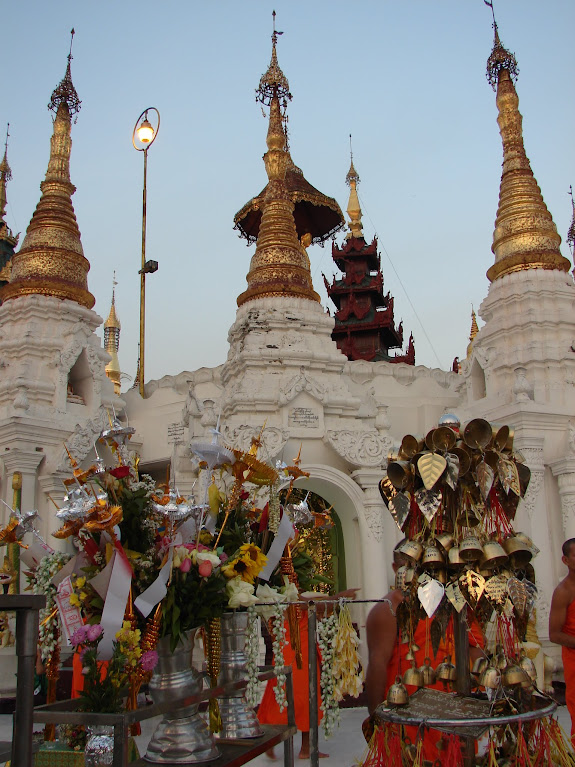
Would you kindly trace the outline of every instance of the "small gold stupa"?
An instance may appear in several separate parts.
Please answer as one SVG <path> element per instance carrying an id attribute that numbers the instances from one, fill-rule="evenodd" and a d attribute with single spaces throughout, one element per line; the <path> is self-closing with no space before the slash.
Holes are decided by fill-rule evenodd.
<path id="1" fill-rule="evenodd" d="M 518 71 L 516 59 L 500 42 L 496 23 L 494 23 L 495 36 L 493 49 L 487 63 L 487 78 L 497 94 L 498 120 L 503 147 L 503 166 L 498 207 L 492 249 L 495 256 L 495 262 L 486 273 L 490 282 L 512 272 L 536 268 L 569 271 L 570 263 L 560 252 L 559 247 L 561 240 L 551 215 L 547 208 L 525 152 L 522 131 L 522 117 L 518 108 L 519 101 L 514 84 Z"/>
<path id="2" fill-rule="evenodd" d="M 76 190 L 70 179 L 71 125 L 73 115 L 79 112 L 81 104 L 71 78 L 70 64 L 72 57 L 70 52 L 65 76 L 52 94 L 49 109 L 55 113 L 49 163 L 45 179 L 41 184 L 42 195 L 28 227 L 21 249 L 13 256 L 10 283 L 2 288 L 0 296 L 5 301 L 32 294 L 38 294 L 71 300 L 91 309 L 96 301 L 88 289 L 87 278 L 90 265 L 84 255 L 71 197 Z"/>

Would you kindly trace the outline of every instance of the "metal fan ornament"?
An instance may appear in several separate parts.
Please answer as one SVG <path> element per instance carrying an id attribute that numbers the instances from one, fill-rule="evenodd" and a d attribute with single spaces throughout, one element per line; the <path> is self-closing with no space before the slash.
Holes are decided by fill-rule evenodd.
<path id="1" fill-rule="evenodd" d="M 286 504 L 285 509 L 291 521 L 297 528 L 310 523 L 314 518 L 313 514 L 308 505 L 308 499 L 310 494 L 309 490 L 304 499 L 297 503 L 290 503 Z"/>
<path id="2" fill-rule="evenodd" d="M 209 470 L 211 471 L 226 464 L 232 464 L 236 461 L 232 451 L 221 444 L 221 433 L 219 430 L 219 419 L 215 429 L 210 430 L 213 436 L 211 442 L 197 441 L 190 443 L 190 451 L 201 461 L 205 462 Z"/>
<path id="3" fill-rule="evenodd" d="M 124 426 L 114 414 L 114 418 L 110 420 L 110 428 L 106 429 L 101 432 L 100 439 L 105 442 L 111 445 L 125 445 L 128 440 L 132 437 L 135 432 L 134 428 L 128 425 Z"/>

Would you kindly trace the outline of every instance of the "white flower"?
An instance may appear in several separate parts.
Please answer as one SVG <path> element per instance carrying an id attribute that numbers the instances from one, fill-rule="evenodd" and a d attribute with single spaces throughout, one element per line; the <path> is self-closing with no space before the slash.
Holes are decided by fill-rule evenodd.
<path id="1" fill-rule="evenodd" d="M 198 565 L 208 560 L 214 568 L 220 567 L 221 561 L 218 555 L 212 552 L 208 551 L 197 551 L 197 559 Z"/>
<path id="2" fill-rule="evenodd" d="M 282 595 L 275 589 L 266 584 L 259 584 L 256 591 L 256 596 L 259 602 L 274 603 L 285 601 L 285 597 Z M 263 606 L 263 605 L 256 608 L 257 612 L 267 621 L 273 617 L 274 613 L 274 606 Z"/>
<path id="3" fill-rule="evenodd" d="M 259 601 L 254 594 L 254 589 L 253 585 L 243 581 L 241 577 L 237 576 L 227 582 L 226 589 L 229 598 L 228 606 L 233 609 L 241 607 L 247 607 Z"/>

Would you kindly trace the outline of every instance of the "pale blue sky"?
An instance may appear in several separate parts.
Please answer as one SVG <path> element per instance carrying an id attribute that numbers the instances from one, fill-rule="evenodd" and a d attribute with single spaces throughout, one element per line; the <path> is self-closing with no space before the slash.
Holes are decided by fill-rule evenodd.
<path id="1" fill-rule="evenodd" d="M 348 133 L 352 133 L 366 238 L 379 232 L 385 288 L 395 295 L 396 320 L 415 335 L 417 364 L 449 367 L 455 356 L 465 356 L 472 303 L 478 308 L 489 287 L 485 273 L 492 262 L 491 245 L 501 171 L 501 148 L 494 95 L 485 78 L 485 63 L 492 47 L 491 13 L 482 0 L 276 0 L 199 0 L 128 3 L 123 0 L 1 2 L 3 37 L 1 134 L 10 121 L 9 159 L 14 177 L 8 188 L 7 224 L 23 236 L 37 202 L 48 159 L 51 122 L 46 103 L 65 70 L 70 28 L 75 27 L 73 79 L 84 106 L 73 129 L 72 180 L 78 189 L 73 199 L 86 255 L 91 264 L 88 286 L 97 299 L 96 310 L 105 318 L 109 309 L 113 269 L 117 270 L 116 308 L 122 324 L 120 364 L 133 376 L 137 357 L 142 158 L 130 145 L 134 122 L 143 109 L 153 105 L 161 111 L 162 127 L 148 158 L 148 257 L 159 261 L 159 271 L 148 279 L 146 379 L 222 363 L 227 355 L 227 336 L 255 246 L 247 248 L 232 229 L 234 213 L 267 183 L 262 161 L 267 127 L 253 93 L 270 60 L 271 9 L 277 10 L 279 60 L 294 95 L 288 110 L 292 156 L 314 186 L 347 205 Z M 571 0 L 495 0 L 501 40 L 517 56 L 520 72 L 518 87 L 527 155 L 563 240 L 571 219 L 569 184 L 575 182 L 573 40 L 575 5 Z M 326 300 L 321 273 L 334 274 L 330 247 L 309 249 L 315 288 Z M 432 344 L 431 348 L 386 254 L 390 257 Z"/>

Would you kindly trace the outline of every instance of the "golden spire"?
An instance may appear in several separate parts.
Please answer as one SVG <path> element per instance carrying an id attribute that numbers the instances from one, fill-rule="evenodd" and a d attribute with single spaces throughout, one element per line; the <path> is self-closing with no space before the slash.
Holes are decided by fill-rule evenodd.
<path id="1" fill-rule="evenodd" d="M 289 194 L 285 180 L 289 159 L 283 122 L 288 101 L 291 97 L 288 82 L 278 64 L 276 48 L 277 36 L 283 33 L 275 31 L 275 11 L 273 11 L 274 27 L 272 37 L 272 55 L 269 68 L 262 77 L 255 97 L 263 104 L 270 107 L 267 141 L 268 152 L 263 156 L 269 181 L 263 203 L 263 209 L 255 253 L 252 259 L 247 277 L 248 287 L 237 299 L 238 306 L 257 298 L 272 296 L 291 296 L 320 302 L 320 298 L 313 288 L 307 253 L 298 239 L 294 218 L 294 204 Z"/>
<path id="2" fill-rule="evenodd" d="M 573 190 L 571 185 L 569 194 L 570 194 L 572 206 L 572 220 L 568 232 L 566 239 L 567 244 L 570 248 L 572 255 L 575 256 L 575 201 L 573 195 Z"/>
<path id="3" fill-rule="evenodd" d="M 119 344 L 121 325 L 116 313 L 115 304 L 115 287 L 117 284 L 114 271 L 112 299 L 110 311 L 107 319 L 104 324 L 104 346 L 111 358 L 110 362 L 105 366 L 105 371 L 108 378 L 113 381 L 115 394 L 119 395 L 121 390 L 121 371 L 118 356 Z"/>
<path id="4" fill-rule="evenodd" d="M 45 179 L 41 184 L 42 195 L 28 227 L 21 249 L 13 258 L 11 282 L 3 288 L 1 296 L 4 301 L 25 295 L 39 294 L 72 300 L 90 309 L 96 301 L 88 290 L 87 277 L 90 265 L 84 255 L 71 197 L 76 188 L 70 181 L 71 124 L 72 116 L 79 111 L 81 103 L 72 82 L 70 68 L 72 56 L 70 47 L 66 72 L 64 77 L 52 94 L 49 109 L 55 113 L 49 163 Z"/>
<path id="5" fill-rule="evenodd" d="M 11 266 L 10 260 L 13 254 L 14 249 L 19 239 L 19 235 L 13 236 L 12 232 L 4 220 L 7 202 L 7 183 L 12 177 L 11 169 L 8 163 L 7 154 L 7 150 L 9 134 L 9 122 L 6 129 L 5 150 L 4 155 L 0 165 L 0 282 L 9 279 L 9 274 Z"/>
<path id="6" fill-rule="evenodd" d="M 479 330 L 477 322 L 476 314 L 472 306 L 471 319 L 471 326 L 469 338 L 469 343 L 467 349 L 467 357 L 468 359 L 471 355 L 474 340 Z"/>
<path id="7" fill-rule="evenodd" d="M 8 122 L 6 131 L 5 150 L 3 158 L 0 164 L 0 222 L 3 222 L 5 214 L 7 202 L 6 189 L 7 183 L 12 177 L 11 170 L 7 158 L 7 150 L 9 134 L 9 124 Z"/>
<path id="8" fill-rule="evenodd" d="M 350 155 L 351 161 L 350 168 L 346 177 L 346 182 L 350 188 L 350 192 L 347 210 L 350 219 L 348 223 L 349 231 L 346 236 L 346 240 L 354 237 L 359 239 L 363 237 L 362 224 L 361 217 L 362 213 L 357 193 L 357 189 L 360 179 L 354 167 L 353 160 L 353 155 L 351 141 L 351 133 L 350 135 Z"/>
<path id="9" fill-rule="evenodd" d="M 503 47 L 499 38 L 497 24 L 494 22 L 494 46 L 487 63 L 487 78 L 497 94 L 498 120 L 503 146 L 503 167 L 500 188 L 499 205 L 496 218 L 492 249 L 495 256 L 495 263 L 487 272 L 487 277 L 491 281 L 513 272 L 532 268 L 569 270 L 570 262 L 560 254 L 559 247 L 561 240 L 551 216 L 545 204 L 525 151 L 522 133 L 522 117 L 518 108 L 519 101 L 514 85 L 518 72 L 517 63 L 514 56 Z"/>

